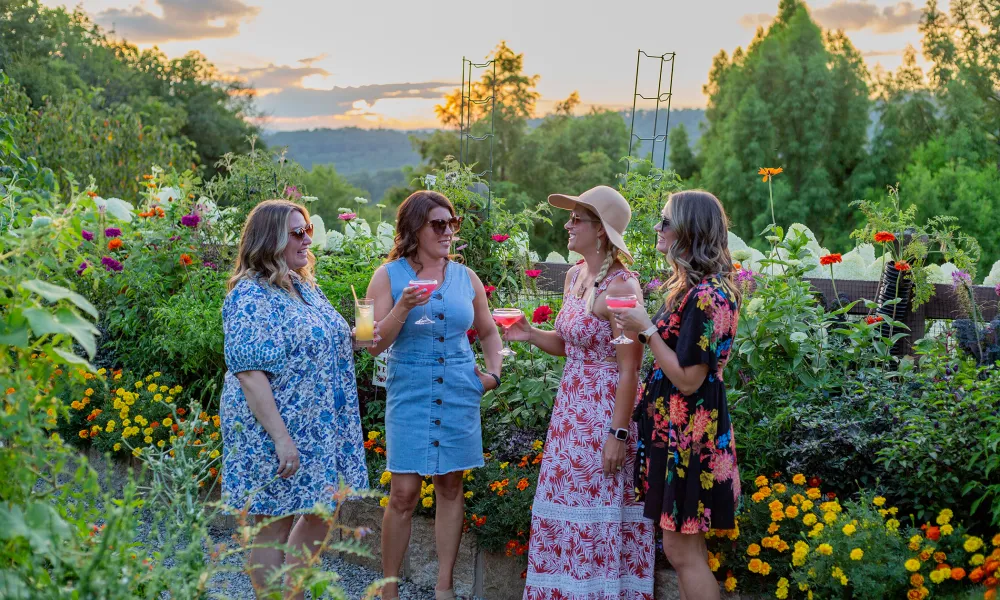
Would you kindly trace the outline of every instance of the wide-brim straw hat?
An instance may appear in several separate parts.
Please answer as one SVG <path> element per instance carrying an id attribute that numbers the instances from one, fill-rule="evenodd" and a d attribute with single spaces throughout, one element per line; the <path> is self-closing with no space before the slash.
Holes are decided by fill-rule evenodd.
<path id="1" fill-rule="evenodd" d="M 558 208 L 572 211 L 579 205 L 588 209 L 598 217 L 604 226 L 609 242 L 614 246 L 631 261 L 633 257 L 625 245 L 623 234 L 629 224 L 631 216 L 631 209 L 625 198 L 617 191 L 610 187 L 601 185 L 590 189 L 577 196 L 561 194 L 553 194 L 548 196 L 549 203 Z"/>

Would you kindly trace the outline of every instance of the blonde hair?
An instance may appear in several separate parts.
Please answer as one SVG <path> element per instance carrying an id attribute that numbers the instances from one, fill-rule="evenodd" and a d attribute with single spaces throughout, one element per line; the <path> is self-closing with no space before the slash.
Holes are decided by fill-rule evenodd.
<path id="1" fill-rule="evenodd" d="M 671 208 L 671 229 L 675 235 L 675 242 L 667 249 L 666 258 L 673 268 L 673 272 L 662 289 L 666 290 L 665 307 L 668 311 L 674 309 L 688 291 L 699 284 L 706 276 L 717 275 L 721 278 L 724 287 L 738 305 L 741 300 L 741 292 L 736 284 L 732 258 L 728 246 L 728 219 L 720 200 L 710 193 L 702 190 L 689 190 L 672 194 L 666 203 Z"/>
<path id="2" fill-rule="evenodd" d="M 289 274 L 289 269 L 284 257 L 284 251 L 288 244 L 290 219 L 293 212 L 300 212 L 307 224 L 311 221 L 308 212 L 305 208 L 290 201 L 279 199 L 265 200 L 255 206 L 248 216 L 242 231 L 236 261 L 227 287 L 230 291 L 241 280 L 262 277 L 271 284 L 292 293 L 293 289 Z M 307 265 L 293 271 L 309 285 L 315 287 L 314 269 L 315 257 L 309 250 Z"/>

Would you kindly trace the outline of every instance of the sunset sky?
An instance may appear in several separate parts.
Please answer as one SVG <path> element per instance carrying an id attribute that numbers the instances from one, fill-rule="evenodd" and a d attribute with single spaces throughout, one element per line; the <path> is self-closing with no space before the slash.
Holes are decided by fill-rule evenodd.
<path id="1" fill-rule="evenodd" d="M 706 100 L 702 91 L 714 54 L 749 44 L 757 25 L 770 22 L 778 0 L 633 0 L 613 3 L 584 0 L 517 0 L 489 3 L 448 0 L 315 1 L 299 0 L 83 0 L 78 5 L 102 25 L 141 47 L 157 46 L 171 58 L 198 49 L 226 73 L 248 79 L 260 92 L 258 107 L 268 115 L 264 127 L 277 130 L 348 126 L 406 128 L 437 127 L 433 108 L 445 92 L 459 85 L 462 55 L 481 61 L 501 39 L 525 56 L 525 71 L 541 75 L 539 113 L 547 113 L 553 104 L 577 89 L 585 106 L 630 107 L 638 48 L 652 54 L 676 52 L 673 107 L 703 107 Z M 889 69 L 896 68 L 907 43 L 919 47 L 918 21 L 922 3 L 875 0 L 818 0 L 808 4 L 815 19 L 824 27 L 845 29 L 872 69 L 877 63 Z M 640 85 L 646 95 L 655 95 L 657 60 L 640 66 Z M 65 3 L 45 0 L 51 6 Z"/>

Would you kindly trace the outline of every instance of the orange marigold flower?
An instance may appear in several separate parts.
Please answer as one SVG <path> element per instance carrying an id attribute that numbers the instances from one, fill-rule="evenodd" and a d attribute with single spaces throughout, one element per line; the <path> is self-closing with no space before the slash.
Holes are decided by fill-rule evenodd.
<path id="1" fill-rule="evenodd" d="M 907 600 L 921 600 L 922 597 L 919 589 L 910 589 L 907 594 Z"/>
<path id="2" fill-rule="evenodd" d="M 946 554 L 942 552 L 935 552 L 933 555 L 935 562 L 939 564 L 943 563 L 946 559 Z"/>
<path id="3" fill-rule="evenodd" d="M 887 243 L 896 241 L 896 237 L 893 233 L 886 231 L 879 231 L 874 236 L 874 241 L 877 243 Z"/>
<path id="4" fill-rule="evenodd" d="M 832 253 L 820 257 L 820 264 L 824 266 L 836 264 L 842 262 L 842 255 L 839 253 Z"/>
<path id="5" fill-rule="evenodd" d="M 85 439 L 89 438 L 89 430 L 83 429 L 85 430 L 80 430 L 78 434 L 80 438 Z"/>
<path id="6" fill-rule="evenodd" d="M 980 567 L 973 569 L 969 574 L 969 580 L 974 583 L 978 583 L 982 580 L 984 576 L 984 570 Z"/>
<path id="7" fill-rule="evenodd" d="M 936 526 L 932 526 L 927 528 L 926 535 L 927 539 L 934 541 L 938 541 L 940 538 L 940 528 Z M 897 270 L 899 264 L 897 262 Z M 906 268 L 909 268 L 908 264 Z M 905 270 L 904 268 L 899 270 Z"/>
<path id="8" fill-rule="evenodd" d="M 894 264 L 895 269 L 902 272 L 911 270 L 911 265 L 905 261 L 896 261 Z"/>
<path id="9" fill-rule="evenodd" d="M 114 238 L 110 240 L 107 244 L 108 250 L 114 251 L 122 247 L 124 242 L 119 238 Z"/>
<path id="10" fill-rule="evenodd" d="M 758 174 L 763 176 L 762 181 L 766 182 L 773 178 L 774 176 L 783 173 L 783 168 L 779 167 L 777 168 L 759 168 Z"/>
<path id="11" fill-rule="evenodd" d="M 884 321 L 883 316 L 874 315 L 870 315 L 865 318 L 866 324 L 872 325 L 876 323 Z"/>
<path id="12" fill-rule="evenodd" d="M 529 481 L 525 478 L 521 478 L 523 479 L 520 479 L 517 485 L 517 489 L 520 491 L 524 491 L 529 485 Z"/>
<path id="13" fill-rule="evenodd" d="M 180 257 L 179 261 L 182 265 L 187 266 L 191 265 L 193 261 L 190 255 L 186 254 L 181 254 Z"/>
<path id="14" fill-rule="evenodd" d="M 910 582 L 913 587 L 916 588 L 922 587 L 925 581 L 923 576 L 918 573 L 914 573 L 910 578 Z"/>
<path id="15" fill-rule="evenodd" d="M 963 568 L 959 567 L 951 569 L 951 579 L 958 581 L 962 579 L 967 575 Z"/>

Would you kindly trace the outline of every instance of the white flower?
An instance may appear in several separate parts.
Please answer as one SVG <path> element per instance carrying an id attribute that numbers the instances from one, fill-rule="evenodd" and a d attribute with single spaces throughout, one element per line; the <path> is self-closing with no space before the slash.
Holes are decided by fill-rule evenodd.
<path id="1" fill-rule="evenodd" d="M 432 189 L 436 182 L 437 176 L 429 174 L 424 176 L 424 184 L 427 189 Z"/>
<path id="2" fill-rule="evenodd" d="M 339 208 L 338 209 L 338 213 L 341 214 L 351 213 L 355 211 L 354 210 L 349 208 L 341 207 Z"/>
<path id="3" fill-rule="evenodd" d="M 318 197 L 314 196 L 302 196 L 301 199 L 304 202 L 314 202 L 318 200 Z"/>
<path id="4" fill-rule="evenodd" d="M 366 204 L 370 201 L 368 199 L 361 197 L 356 197 L 355 196 L 354 201 L 359 204 Z"/>
<path id="5" fill-rule="evenodd" d="M 157 202 L 164 203 L 178 200 L 183 197 L 180 190 L 172 187 L 164 187 L 152 195 Z"/>
<path id="6" fill-rule="evenodd" d="M 753 317 L 757 313 L 761 306 L 765 302 L 759 297 L 754 297 L 746 306 L 745 311 L 748 317 Z"/>
<path id="7" fill-rule="evenodd" d="M 379 204 L 376 204 L 376 207 L 380 209 L 385 209 L 386 207 L 386 205 L 381 203 L 377 203 Z"/>
<path id="8" fill-rule="evenodd" d="M 807 339 L 807 335 L 803 332 L 793 332 L 789 337 L 793 342 L 800 343 Z"/>

